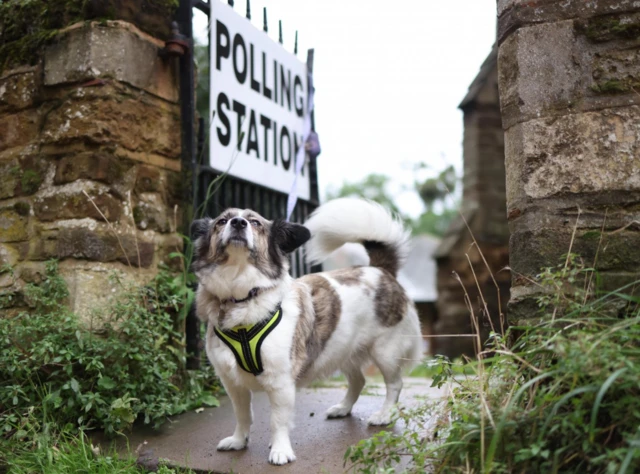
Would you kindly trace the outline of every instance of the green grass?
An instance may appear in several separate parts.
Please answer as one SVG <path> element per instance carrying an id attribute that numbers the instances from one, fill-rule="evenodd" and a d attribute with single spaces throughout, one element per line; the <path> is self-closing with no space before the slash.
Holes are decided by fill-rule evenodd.
<path id="1" fill-rule="evenodd" d="M 640 298 L 633 294 L 640 281 L 631 283 L 616 291 L 601 295 L 592 285 L 598 279 L 593 270 L 583 266 L 577 258 L 570 257 L 566 264 L 542 271 L 537 280 L 546 293 L 539 300 L 541 311 L 527 323 L 510 329 L 504 337 L 494 334 L 476 361 L 467 364 L 473 373 L 443 358 L 434 362 L 436 373 L 429 369 L 435 385 L 450 388 L 447 400 L 427 402 L 415 410 L 399 410 L 398 416 L 409 428 L 400 434 L 384 431 L 349 448 L 344 458 L 349 470 L 366 473 L 385 472 L 407 457 L 413 460 L 409 472 L 424 472 L 426 468 L 438 473 L 592 473 L 630 474 L 640 471 Z"/>

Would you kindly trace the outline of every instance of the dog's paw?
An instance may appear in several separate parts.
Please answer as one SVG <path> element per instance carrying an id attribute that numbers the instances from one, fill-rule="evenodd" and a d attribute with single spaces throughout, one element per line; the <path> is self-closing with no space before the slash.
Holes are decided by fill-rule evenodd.
<path id="1" fill-rule="evenodd" d="M 381 426 L 390 425 L 392 421 L 391 413 L 387 411 L 381 411 L 376 412 L 368 418 L 368 424 L 374 426 Z"/>
<path id="2" fill-rule="evenodd" d="M 329 408 L 326 412 L 326 417 L 330 419 L 333 418 L 340 418 L 348 416 L 351 412 L 351 408 L 341 404 L 337 404 Z"/>
<path id="3" fill-rule="evenodd" d="M 296 457 L 291 447 L 287 448 L 275 448 L 270 451 L 269 458 L 269 463 L 275 465 L 283 465 L 296 460 Z"/>
<path id="4" fill-rule="evenodd" d="M 248 438 L 239 438 L 232 436 L 225 438 L 220 441 L 217 446 L 217 450 L 222 451 L 239 450 L 246 449 L 248 442 Z"/>

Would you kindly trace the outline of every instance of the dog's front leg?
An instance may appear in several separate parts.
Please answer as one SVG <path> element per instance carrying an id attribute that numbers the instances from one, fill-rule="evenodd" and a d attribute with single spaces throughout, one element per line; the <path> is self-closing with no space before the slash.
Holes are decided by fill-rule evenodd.
<path id="1" fill-rule="evenodd" d="M 232 402 L 236 419 L 236 427 L 233 435 L 223 439 L 218 444 L 217 449 L 222 451 L 233 450 L 240 450 L 246 448 L 249 440 L 250 427 L 252 423 L 251 394 L 250 390 L 233 384 L 222 382 Z"/>
<path id="2" fill-rule="evenodd" d="M 295 394 L 295 386 L 293 382 L 287 382 L 275 387 L 268 391 L 271 408 L 271 449 L 269 457 L 269 463 L 277 465 L 282 465 L 296 460 L 289 437 L 289 430 L 291 425 L 294 412 Z"/>

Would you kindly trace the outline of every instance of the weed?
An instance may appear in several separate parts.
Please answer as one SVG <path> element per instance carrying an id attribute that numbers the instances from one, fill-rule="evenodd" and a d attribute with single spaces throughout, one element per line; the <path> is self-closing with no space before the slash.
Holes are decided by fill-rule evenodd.
<path id="1" fill-rule="evenodd" d="M 88 328 L 65 305 L 68 292 L 64 281 L 57 271 L 57 262 L 48 262 L 44 279 L 39 285 L 29 284 L 24 289 L 24 298 L 30 309 L 12 317 L 0 319 L 0 399 L 0 442 L 8 446 L 18 445 L 26 449 L 37 449 L 47 439 L 61 433 L 76 434 L 78 429 L 102 429 L 109 435 L 127 429 L 135 420 L 158 427 L 169 416 L 203 404 L 218 405 L 213 391 L 217 386 L 210 367 L 197 371 L 186 371 L 183 336 L 174 329 L 182 300 L 171 291 L 172 275 L 162 272 L 146 287 L 125 287 L 96 317 L 100 327 Z"/>
<path id="2" fill-rule="evenodd" d="M 543 271 L 536 280 L 545 292 L 539 301 L 542 311 L 540 320 L 509 329 L 505 337 L 493 334 L 486 349 L 470 367 L 476 367 L 473 375 L 459 376 L 446 359 L 437 360 L 433 385 L 449 386 L 450 395 L 447 400 L 427 403 L 415 410 L 398 412 L 409 428 L 402 434 L 383 432 L 350 448 L 345 455 L 345 462 L 360 472 L 386 472 L 404 458 L 410 459 L 409 471 L 502 473 L 521 472 L 575 472 L 630 473 L 640 471 L 640 349 L 640 299 L 632 294 L 638 281 L 613 292 L 601 294 L 594 290 L 597 275 L 574 255 L 568 255 L 563 264 Z M 509 345 L 506 341 L 516 336 L 515 342 Z"/>

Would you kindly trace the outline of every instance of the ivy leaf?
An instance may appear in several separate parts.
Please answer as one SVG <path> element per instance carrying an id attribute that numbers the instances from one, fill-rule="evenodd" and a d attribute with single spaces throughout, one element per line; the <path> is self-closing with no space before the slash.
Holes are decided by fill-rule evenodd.
<path id="1" fill-rule="evenodd" d="M 116 387 L 116 384 L 111 377 L 103 376 L 98 381 L 98 386 L 103 389 L 108 390 L 112 389 Z"/>

